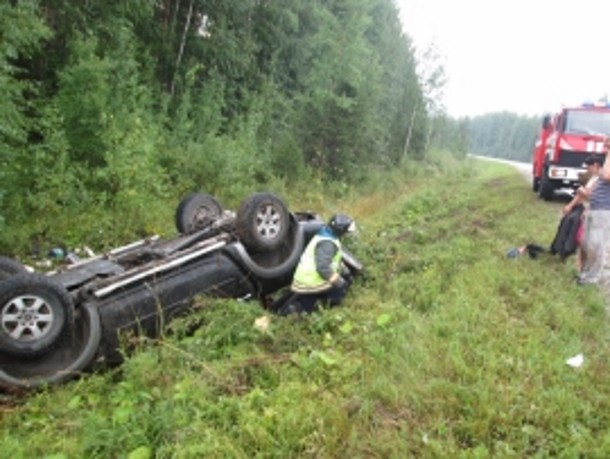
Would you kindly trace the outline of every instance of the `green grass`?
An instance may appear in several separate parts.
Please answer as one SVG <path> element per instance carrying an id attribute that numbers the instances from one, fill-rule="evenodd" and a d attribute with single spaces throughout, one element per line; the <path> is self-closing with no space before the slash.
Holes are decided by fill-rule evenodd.
<path id="1" fill-rule="evenodd" d="M 360 190 L 343 190 L 330 205 L 357 216 L 361 234 L 345 243 L 366 263 L 366 273 L 358 280 L 343 306 L 303 318 L 272 318 L 269 330 L 263 333 L 252 325 L 265 312 L 255 303 L 200 299 L 196 313 L 173 323 L 163 339 L 143 344 L 123 366 L 29 396 L 0 410 L 0 457 L 97 458 L 236 458 L 347 457 L 351 458 L 460 457 L 610 457 L 610 379 L 606 363 L 610 347 L 608 321 L 601 295 L 593 288 L 579 288 L 570 281 L 575 269 L 572 258 L 565 265 L 553 257 L 507 259 L 506 250 L 532 241 L 548 247 L 557 228 L 560 205 L 537 200 L 522 177 L 510 167 L 469 161 L 459 163 L 440 158 L 441 166 L 429 167 L 403 183 L 398 172 Z M 321 200 L 317 194 L 305 194 L 290 200 L 292 208 Z M 580 352 L 585 356 L 584 366 L 574 370 L 564 362 Z"/>

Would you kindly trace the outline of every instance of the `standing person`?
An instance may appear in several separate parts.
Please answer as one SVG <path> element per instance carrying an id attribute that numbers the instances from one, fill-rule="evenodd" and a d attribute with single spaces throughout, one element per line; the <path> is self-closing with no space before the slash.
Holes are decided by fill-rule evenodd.
<path id="1" fill-rule="evenodd" d="M 327 301 L 331 307 L 338 305 L 346 295 L 350 283 L 342 274 L 342 251 L 340 239 L 345 234 L 355 232 L 355 222 L 349 216 L 342 214 L 335 214 L 310 241 L 303 253 L 296 269 L 291 287 L 292 294 L 283 304 L 279 305 L 278 314 L 283 315 L 294 313 L 309 313 L 315 310 L 319 301 Z"/>
<path id="2" fill-rule="evenodd" d="M 592 188 L 585 193 L 589 200 L 589 209 L 585 218 L 585 224 L 582 245 L 584 252 L 584 263 L 578 280 L 579 284 L 610 284 L 610 230 L 610 161 L 608 153 L 610 146 L 610 138 L 606 138 L 604 145 L 606 155 L 603 164 L 598 174 L 599 178 Z"/>

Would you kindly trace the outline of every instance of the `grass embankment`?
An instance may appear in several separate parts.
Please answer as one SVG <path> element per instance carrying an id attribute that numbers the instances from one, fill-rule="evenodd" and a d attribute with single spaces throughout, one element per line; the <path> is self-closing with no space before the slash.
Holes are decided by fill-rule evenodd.
<path id="1" fill-rule="evenodd" d="M 405 185 L 386 185 L 346 198 L 336 206 L 358 217 L 360 236 L 346 243 L 366 263 L 367 273 L 357 281 L 343 307 L 302 318 L 273 318 L 266 333 L 252 326 L 264 312 L 257 304 L 201 299 L 198 312 L 172 325 L 173 332 L 154 345 L 144 345 L 121 367 L 34 395 L 2 413 L 0 440 L 1 457 L 131 457 L 215 457 L 220 458 L 285 457 L 608 457 L 610 453 L 610 375 L 606 365 L 609 348 L 608 327 L 601 296 L 592 288 L 580 288 L 572 284 L 573 260 L 564 265 L 553 257 L 506 259 L 508 248 L 534 241 L 548 247 L 558 223 L 558 206 L 536 200 L 521 176 L 509 167 L 483 163 L 454 164 L 445 170 L 428 170 Z M 585 355 L 584 365 L 576 370 L 564 362 L 579 352 Z M 184 332 L 198 322 L 195 333 Z"/>

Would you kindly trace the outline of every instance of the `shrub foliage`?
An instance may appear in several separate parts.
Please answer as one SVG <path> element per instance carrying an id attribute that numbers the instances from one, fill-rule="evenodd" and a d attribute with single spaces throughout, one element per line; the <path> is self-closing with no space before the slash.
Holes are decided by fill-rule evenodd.
<path id="1" fill-rule="evenodd" d="M 218 194 L 231 203 L 245 192 L 302 181 L 307 184 L 313 176 L 357 182 L 370 165 L 397 166 L 408 149 L 409 157 L 422 158 L 428 131 L 428 115 L 410 116 L 426 105 L 409 36 L 403 32 L 393 0 L 336 0 L 331 2 L 230 0 L 178 1 L 125 0 L 120 2 L 63 0 L 23 0 L 1 4 L 0 83 L 5 100 L 0 109 L 1 179 L 0 250 L 9 254 L 30 249 L 35 242 L 61 241 L 69 245 L 83 240 L 103 246 L 117 243 L 116 239 L 163 228 L 159 221 L 162 207 L 172 207 L 185 192 L 197 190 Z"/>

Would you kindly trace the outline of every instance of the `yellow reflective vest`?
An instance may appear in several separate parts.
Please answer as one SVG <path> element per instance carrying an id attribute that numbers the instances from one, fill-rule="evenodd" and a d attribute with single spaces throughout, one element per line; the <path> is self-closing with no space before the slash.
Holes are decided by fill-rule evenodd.
<path id="1" fill-rule="evenodd" d="M 326 291 L 332 287 L 331 281 L 325 279 L 317 272 L 315 257 L 315 250 L 318 243 L 323 240 L 328 240 L 336 245 L 337 251 L 332 260 L 331 267 L 334 272 L 338 274 L 341 261 L 341 244 L 339 240 L 334 238 L 323 235 L 315 235 L 311 240 L 302 255 L 299 263 L 296 269 L 291 288 L 292 291 L 300 293 L 316 293 Z"/>

